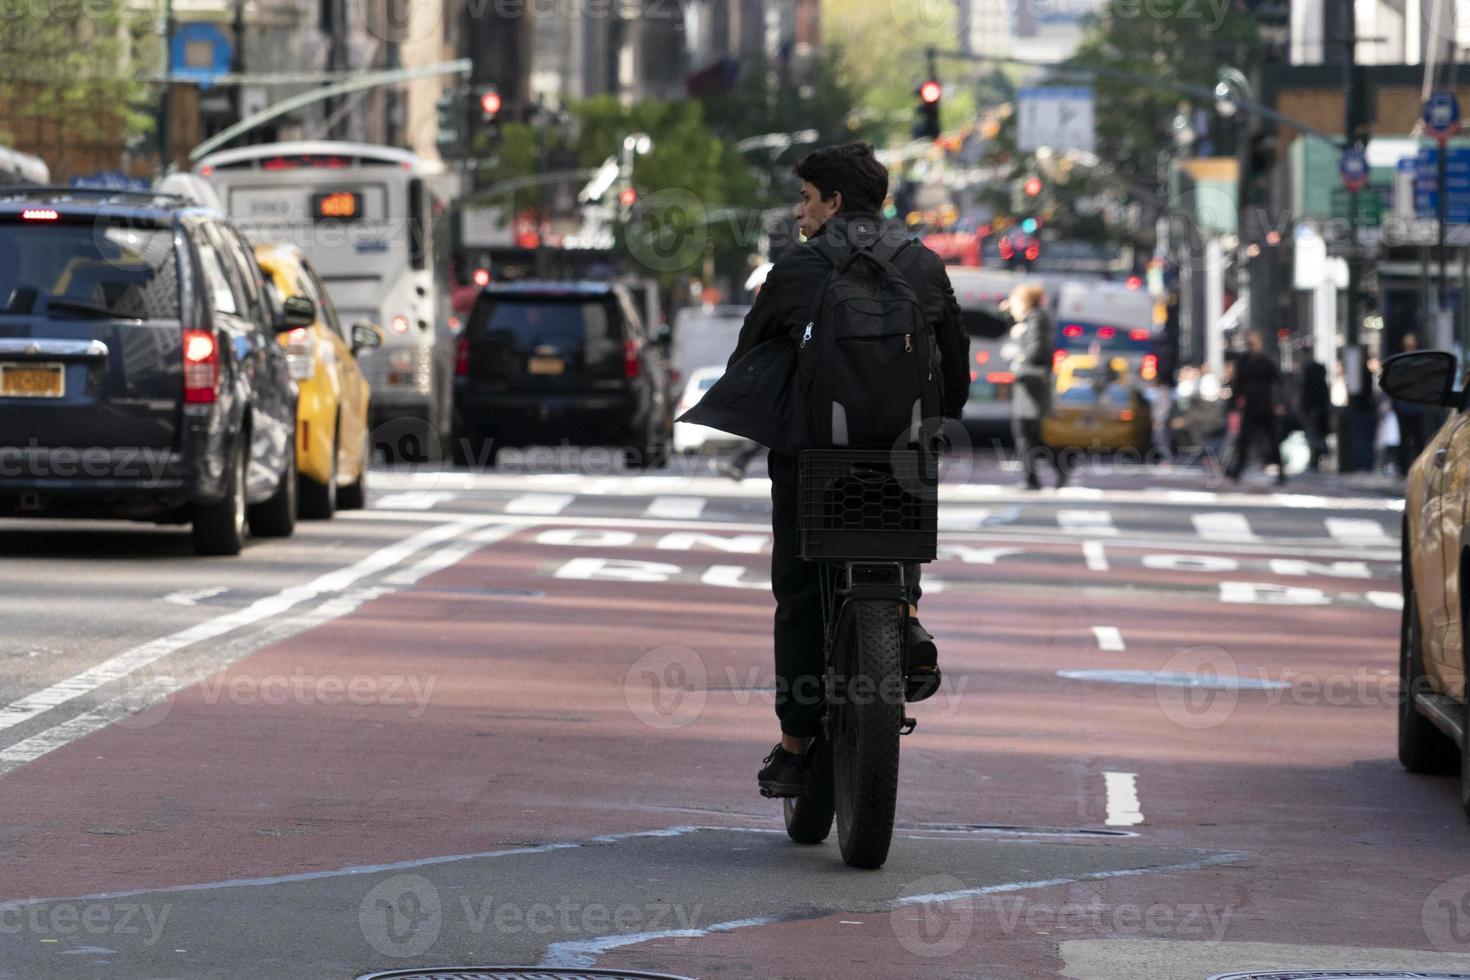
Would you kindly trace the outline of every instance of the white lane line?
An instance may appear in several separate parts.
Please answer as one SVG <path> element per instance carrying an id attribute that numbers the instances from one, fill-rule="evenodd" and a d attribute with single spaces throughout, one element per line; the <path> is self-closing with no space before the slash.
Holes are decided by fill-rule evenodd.
<path id="1" fill-rule="evenodd" d="M 991 508 L 940 506 L 938 513 L 938 522 L 937 526 L 939 530 L 974 530 L 983 526 L 992 513 Z"/>
<path id="2" fill-rule="evenodd" d="M 1109 771 L 1104 773 L 1106 789 L 1107 811 L 1106 826 L 1134 826 L 1144 822 L 1137 790 L 1135 773 Z"/>
<path id="3" fill-rule="evenodd" d="M 385 584 L 399 586 L 412 586 L 425 577 L 454 565 L 485 545 L 508 537 L 523 529 L 515 524 L 486 528 L 477 532 L 468 539 L 455 539 L 443 547 L 428 554 L 412 566 L 395 572 L 384 579 Z"/>
<path id="4" fill-rule="evenodd" d="M 1124 651 L 1126 648 L 1119 629 L 1111 626 L 1094 626 L 1090 628 L 1095 635 L 1100 649 L 1104 651 Z"/>
<path id="5" fill-rule="evenodd" d="M 665 495 L 654 497 L 644 512 L 643 517 L 682 520 L 691 520 L 699 518 L 708 502 L 707 498 L 694 496 L 686 497 Z"/>
<path id="6" fill-rule="evenodd" d="M 1381 523 L 1371 519 L 1325 518 L 1326 527 L 1332 538 L 1341 543 L 1355 545 L 1386 546 L 1394 543 L 1393 539 Z"/>
<path id="7" fill-rule="evenodd" d="M 73 699 L 89 694 L 101 686 L 120 680 L 138 668 L 149 665 L 181 649 L 223 636 L 232 631 L 276 617 L 296 606 L 324 594 L 344 591 L 357 580 L 395 566 L 421 549 L 453 537 L 466 530 L 489 523 L 488 518 L 474 518 L 435 526 L 381 549 L 348 566 L 324 574 L 306 584 L 287 588 L 244 607 L 128 650 L 75 675 L 18 700 L 0 710 L 0 731 L 8 730 Z"/>
<path id="8" fill-rule="evenodd" d="M 1099 541 L 1085 541 L 1082 546 L 1088 570 L 1106 572 L 1110 570 L 1110 565 L 1107 559 L 1103 543 Z"/>
<path id="9" fill-rule="evenodd" d="M 200 601 L 218 596 L 228 591 L 227 587 L 220 586 L 175 592 L 164 596 L 163 601 L 173 604 L 185 606 L 196 606 Z"/>
<path id="10" fill-rule="evenodd" d="M 576 499 L 574 494 L 565 494 L 527 493 L 514 498 L 505 505 L 504 512 L 510 514 L 552 516 L 560 514 Z"/>
<path id="11" fill-rule="evenodd" d="M 1212 512 L 1192 515 L 1192 521 L 1199 536 L 1207 541 L 1226 542 L 1244 542 L 1258 540 L 1248 520 L 1244 514 L 1233 512 Z"/>
<path id="12" fill-rule="evenodd" d="M 1061 530 L 1097 535 L 1115 535 L 1120 532 L 1114 526 L 1111 512 L 1104 510 L 1062 509 L 1057 511 L 1056 520 Z"/>
<path id="13" fill-rule="evenodd" d="M 457 499 L 458 494 L 444 491 L 421 491 L 389 494 L 375 500 L 373 504 L 374 509 L 405 510 L 429 510 L 442 503 Z"/>

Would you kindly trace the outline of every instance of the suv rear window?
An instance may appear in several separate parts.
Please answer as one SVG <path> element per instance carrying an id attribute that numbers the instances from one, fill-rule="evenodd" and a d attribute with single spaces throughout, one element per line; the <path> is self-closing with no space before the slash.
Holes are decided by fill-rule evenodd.
<path id="1" fill-rule="evenodd" d="M 110 316 L 147 320 L 179 318 L 179 288 L 173 234 L 170 229 L 115 225 L 100 221 L 96 223 L 0 223 L 0 315 L 35 314 L 63 317 Z"/>
<path id="2" fill-rule="evenodd" d="M 534 296 L 488 297 L 476 307 L 470 329 L 476 341 L 523 355 L 534 355 L 539 348 L 550 348 L 556 354 L 590 369 L 616 367 L 621 370 L 623 347 L 620 318 L 613 307 L 613 301 L 580 297 Z"/>

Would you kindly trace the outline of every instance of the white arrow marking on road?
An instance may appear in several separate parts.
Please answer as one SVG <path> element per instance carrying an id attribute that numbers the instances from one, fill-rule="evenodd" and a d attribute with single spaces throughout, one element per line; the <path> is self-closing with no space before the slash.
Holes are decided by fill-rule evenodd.
<path id="1" fill-rule="evenodd" d="M 1230 542 L 1245 542 L 1258 540 L 1245 515 L 1240 513 L 1227 512 L 1197 514 L 1192 516 L 1192 521 L 1199 536 L 1209 541 Z"/>
<path id="2" fill-rule="evenodd" d="M 1119 531 L 1112 523 L 1112 514 L 1105 510 L 1090 510 L 1062 509 L 1057 512 L 1056 517 L 1059 526 L 1066 531 L 1099 535 L 1117 535 Z"/>
<path id="3" fill-rule="evenodd" d="M 1090 628 L 1095 635 L 1100 649 L 1104 651 L 1124 651 L 1126 648 L 1119 629 L 1111 626 L 1094 626 Z"/>
<path id="4" fill-rule="evenodd" d="M 429 510 L 440 504 L 457 498 L 458 494 L 442 491 L 418 491 L 389 494 L 377 499 L 373 505 L 374 509 L 389 510 Z"/>
<path id="5" fill-rule="evenodd" d="M 1096 541 L 1088 541 L 1083 543 L 1083 551 L 1087 564 L 1087 568 L 1091 571 L 1108 572 L 1110 568 L 1102 542 Z"/>
<path id="6" fill-rule="evenodd" d="M 1136 784 L 1137 774 L 1125 772 L 1104 772 L 1105 779 L 1107 806 L 1106 826 L 1133 826 L 1144 822 Z"/>
<path id="7" fill-rule="evenodd" d="M 1380 522 L 1369 519 L 1326 518 L 1325 523 L 1328 531 L 1334 539 L 1345 544 L 1375 546 L 1383 546 L 1393 544 L 1393 539 Z"/>
<path id="8" fill-rule="evenodd" d="M 529 493 L 518 496 L 507 503 L 505 507 L 505 513 L 550 516 L 558 515 L 576 499 L 574 494 L 553 494 Z"/>
<path id="9" fill-rule="evenodd" d="M 654 498 L 642 515 L 651 518 L 664 518 L 678 520 L 689 520 L 698 519 L 707 503 L 707 499 L 702 497 L 659 496 Z"/>
<path id="10" fill-rule="evenodd" d="M 163 601 L 184 606 L 194 606 L 200 601 L 220 595 L 228 591 L 227 587 L 213 587 L 176 592 L 165 596 Z"/>

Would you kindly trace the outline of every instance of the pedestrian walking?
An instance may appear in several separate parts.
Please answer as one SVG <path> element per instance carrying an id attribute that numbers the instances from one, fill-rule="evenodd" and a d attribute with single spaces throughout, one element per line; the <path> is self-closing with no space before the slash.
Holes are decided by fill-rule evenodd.
<path id="1" fill-rule="evenodd" d="M 1065 486 L 1070 476 L 1065 455 L 1055 452 L 1042 441 L 1042 421 L 1050 409 L 1053 385 L 1054 328 L 1045 308 L 1045 292 L 1038 283 L 1021 283 L 1014 288 L 1006 302 L 1006 308 L 1015 322 L 1003 353 L 1009 358 L 1011 371 L 1015 377 L 1010 403 L 1013 437 L 1024 475 L 1023 489 L 1039 490 L 1038 462 L 1045 459 L 1057 472 L 1057 487 Z"/>
<path id="2" fill-rule="evenodd" d="M 1267 462 L 1277 466 L 1276 484 L 1285 484 L 1286 477 L 1280 451 L 1280 423 L 1285 411 L 1281 395 L 1282 379 L 1278 364 L 1266 353 L 1263 335 L 1255 330 L 1247 335 L 1247 350 L 1234 363 L 1230 379 L 1231 397 L 1230 408 L 1234 418 L 1230 427 L 1236 431 L 1235 447 L 1226 474 L 1234 482 L 1238 482 L 1253 444 L 1264 445 Z"/>
<path id="3" fill-rule="evenodd" d="M 1331 428 L 1332 405 L 1327 369 L 1308 352 L 1302 371 L 1302 384 L 1300 396 L 1300 414 L 1309 444 L 1309 453 L 1308 469 L 1314 472 L 1319 470 L 1321 460 L 1327 453 L 1327 436 Z"/>

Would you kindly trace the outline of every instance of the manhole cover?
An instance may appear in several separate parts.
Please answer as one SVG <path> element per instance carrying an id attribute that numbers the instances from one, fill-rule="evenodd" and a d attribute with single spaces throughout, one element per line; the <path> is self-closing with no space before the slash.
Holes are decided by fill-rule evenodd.
<path id="1" fill-rule="evenodd" d="M 1220 974 L 1212 976 L 1209 980 L 1470 980 L 1470 974 L 1429 973 L 1410 971 L 1286 971 L 1282 972 L 1255 972 Z"/>
<path id="2" fill-rule="evenodd" d="M 439 968 L 395 970 L 364 975 L 357 980 L 691 980 L 687 978 L 664 974 L 595 969 L 519 967 L 511 966 L 491 966 L 470 968 Z"/>

